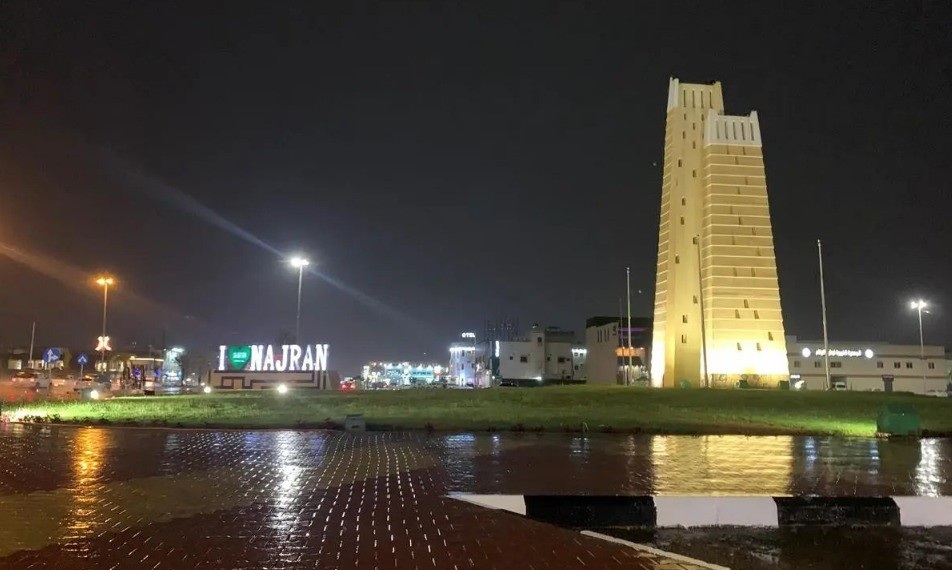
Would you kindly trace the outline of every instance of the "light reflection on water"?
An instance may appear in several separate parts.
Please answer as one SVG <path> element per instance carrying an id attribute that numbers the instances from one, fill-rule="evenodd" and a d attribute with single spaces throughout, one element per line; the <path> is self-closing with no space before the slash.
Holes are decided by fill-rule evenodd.
<path id="1" fill-rule="evenodd" d="M 775 436 L 690 436 L 519 434 L 478 435 L 463 446 L 458 436 L 445 437 L 441 452 L 454 489 L 515 493 L 597 493 L 683 495 L 752 495 L 773 496 L 796 495 L 952 495 L 952 440 L 934 440 Z"/>
<path id="2" fill-rule="evenodd" d="M 924 439 L 920 441 L 920 460 L 915 470 L 916 490 L 918 495 L 927 496 L 940 496 L 939 484 L 945 481 L 941 474 L 939 466 L 941 462 L 939 440 L 935 439 Z"/>
<path id="3" fill-rule="evenodd" d="M 76 431 L 71 451 L 71 465 L 72 483 L 70 489 L 73 500 L 66 518 L 67 539 L 80 538 L 91 533 L 97 523 L 97 506 L 100 499 L 101 476 L 106 450 L 112 435 L 108 429 L 85 428 Z"/>
<path id="4" fill-rule="evenodd" d="M 682 494 L 684 489 L 696 488 L 699 480 L 707 481 L 722 494 L 752 494 L 751 489 L 757 494 L 783 494 L 788 492 L 793 465 L 793 437 L 702 436 L 698 437 L 659 436 L 652 438 L 651 455 L 655 489 L 658 494 Z"/>

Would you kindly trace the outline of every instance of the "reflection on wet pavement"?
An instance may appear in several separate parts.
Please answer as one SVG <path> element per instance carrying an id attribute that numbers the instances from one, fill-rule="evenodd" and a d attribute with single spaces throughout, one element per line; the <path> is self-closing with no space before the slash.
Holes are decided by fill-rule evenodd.
<path id="1" fill-rule="evenodd" d="M 728 494 L 921 495 L 952 494 L 952 445 L 949 440 L 894 440 L 776 437 L 694 437 L 614 435 L 364 433 L 285 431 L 193 431 L 3 425 L 0 434 L 0 568 L 48 567 L 53 568 L 166 568 L 356 567 L 365 568 L 574 567 L 684 568 L 623 547 L 500 512 L 493 512 L 443 498 L 449 492 L 524 494 L 724 495 Z"/>
<path id="2" fill-rule="evenodd" d="M 651 534 L 611 531 L 620 538 L 633 539 L 651 543 L 662 549 L 689 556 L 703 556 L 706 561 L 727 566 L 735 570 L 834 570 L 851 569 L 874 570 L 952 570 L 952 529 L 844 528 L 835 529 L 809 527 L 773 530 L 728 528 L 700 530 L 660 530 Z"/>

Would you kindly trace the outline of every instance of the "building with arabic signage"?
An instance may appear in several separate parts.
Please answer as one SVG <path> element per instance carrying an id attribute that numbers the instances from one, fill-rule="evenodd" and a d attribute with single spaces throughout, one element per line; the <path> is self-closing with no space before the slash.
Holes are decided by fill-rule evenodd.
<path id="1" fill-rule="evenodd" d="M 943 346 L 926 345 L 921 350 L 919 345 L 902 345 L 877 342 L 858 342 L 830 342 L 829 347 L 829 359 L 831 387 L 838 390 L 929 393 L 938 394 L 948 391 L 949 381 L 948 371 L 949 363 Z M 822 340 L 801 340 L 794 336 L 787 336 L 786 341 L 790 371 L 791 387 L 797 389 L 823 390 L 825 385 L 827 355 Z"/>

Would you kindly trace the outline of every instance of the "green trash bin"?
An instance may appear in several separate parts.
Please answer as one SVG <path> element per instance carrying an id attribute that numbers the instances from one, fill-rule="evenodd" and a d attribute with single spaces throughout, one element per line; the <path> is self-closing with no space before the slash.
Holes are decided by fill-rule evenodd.
<path id="1" fill-rule="evenodd" d="M 904 404 L 890 404 L 883 407 L 880 411 L 877 417 L 877 433 L 888 435 L 911 436 L 918 436 L 921 432 L 921 421 L 919 413 L 913 406 Z"/>
<path id="2" fill-rule="evenodd" d="M 692 382 L 686 379 L 682 379 L 678 381 L 678 387 L 683 389 L 692 388 Z"/>
<path id="3" fill-rule="evenodd" d="M 778 382 L 778 389 L 783 390 L 789 390 L 790 388 L 790 382 L 786 380 L 783 380 Z"/>

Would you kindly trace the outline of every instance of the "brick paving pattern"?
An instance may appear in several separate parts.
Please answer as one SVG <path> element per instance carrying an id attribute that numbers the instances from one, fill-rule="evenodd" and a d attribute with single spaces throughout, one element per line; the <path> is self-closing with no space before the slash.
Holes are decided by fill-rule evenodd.
<path id="1" fill-rule="evenodd" d="M 355 435 L 336 432 L 156 430 L 3 425 L 0 434 L 0 569 L 143 568 L 365 568 L 369 569 L 570 568 L 690 569 L 687 565 L 505 513 L 444 498 L 451 492 L 522 494 L 801 494 L 829 488 L 839 493 L 951 494 L 952 450 L 948 441 L 884 442 L 814 438 L 700 438 L 510 434 L 472 434 L 374 433 Z"/>

